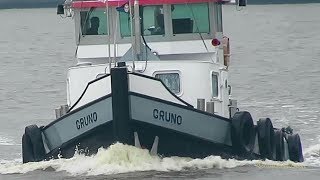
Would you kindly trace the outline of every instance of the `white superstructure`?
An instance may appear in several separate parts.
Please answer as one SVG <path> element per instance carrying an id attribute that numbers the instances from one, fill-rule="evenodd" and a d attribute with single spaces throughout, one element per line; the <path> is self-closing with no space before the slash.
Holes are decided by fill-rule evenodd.
<path id="1" fill-rule="evenodd" d="M 142 36 L 138 38 L 132 37 L 131 29 L 138 29 L 130 24 L 130 13 L 126 12 L 119 6 L 109 5 L 107 9 L 97 2 L 94 7 L 79 7 L 80 0 L 71 5 L 74 14 L 77 50 L 77 65 L 69 68 L 67 82 L 68 105 L 73 106 L 85 89 L 89 82 L 109 72 L 110 68 L 114 66 L 115 62 L 126 61 L 128 70 L 161 79 L 172 92 L 183 100 L 195 107 L 197 106 L 197 99 L 203 99 L 214 102 L 215 114 L 229 118 L 228 67 L 228 56 L 224 56 L 227 52 L 222 33 L 221 4 L 212 2 L 204 2 L 185 4 L 146 5 L 140 6 L 140 29 Z M 103 82 L 90 87 L 90 91 L 75 108 L 76 108 L 111 92 L 107 77 Z M 150 94 L 157 95 L 160 88 L 146 84 L 135 84 L 134 86 Z M 131 48 L 135 39 L 140 39 L 139 48 L 134 50 L 141 54 L 140 59 L 135 58 L 134 63 Z M 91 30 L 95 20 L 99 19 L 99 28 L 93 35 Z M 213 14 L 220 14 L 220 16 L 213 16 Z"/>

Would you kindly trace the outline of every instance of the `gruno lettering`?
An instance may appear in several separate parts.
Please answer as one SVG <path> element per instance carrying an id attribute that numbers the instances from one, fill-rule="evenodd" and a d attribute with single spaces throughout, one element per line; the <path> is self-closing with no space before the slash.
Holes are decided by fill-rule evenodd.
<path id="1" fill-rule="evenodd" d="M 153 112 L 153 117 L 158 120 L 162 120 L 161 121 L 173 124 L 181 125 L 182 123 L 182 119 L 181 115 L 179 115 L 174 113 L 161 110 L 158 109 L 154 109 Z"/>
<path id="2" fill-rule="evenodd" d="M 81 119 L 76 120 L 76 127 L 79 131 L 82 128 L 94 123 L 97 121 L 98 117 L 96 112 L 92 112 L 94 113 L 90 113 L 89 115 L 79 118 Z"/>

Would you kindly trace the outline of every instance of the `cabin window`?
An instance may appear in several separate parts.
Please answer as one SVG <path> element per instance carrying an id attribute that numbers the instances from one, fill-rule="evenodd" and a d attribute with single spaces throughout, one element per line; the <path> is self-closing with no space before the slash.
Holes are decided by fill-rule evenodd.
<path id="1" fill-rule="evenodd" d="M 146 36 L 151 35 L 164 35 L 164 21 L 163 6 L 161 5 L 156 5 L 152 6 L 140 6 L 141 26 L 141 33 Z M 121 37 L 126 37 L 131 36 L 131 31 L 130 14 L 125 12 L 120 11 L 119 13 L 120 23 L 120 27 Z"/>
<path id="2" fill-rule="evenodd" d="M 120 27 L 120 31 L 121 37 L 127 37 L 131 36 L 131 27 L 130 14 L 126 12 L 120 11 L 119 14 Z"/>
<path id="3" fill-rule="evenodd" d="M 212 96 L 214 97 L 218 97 L 218 75 L 214 73 L 212 75 Z"/>
<path id="4" fill-rule="evenodd" d="M 195 33 L 208 33 L 210 32 L 209 23 L 209 15 L 208 4 L 206 3 L 200 3 L 198 4 L 181 4 L 171 5 L 172 16 L 172 20 L 173 34 Z"/>
<path id="5" fill-rule="evenodd" d="M 145 35 L 164 35 L 165 31 L 164 30 L 164 19 L 163 6 L 157 5 L 159 6 L 148 6 L 140 7 L 140 11 L 142 11 L 143 12 L 142 17 L 142 25 L 143 29 L 140 31 Z"/>
<path id="6" fill-rule="evenodd" d="M 88 11 L 82 11 L 80 12 L 81 22 L 81 27 L 82 35 L 104 35 L 108 34 L 107 27 L 107 20 L 105 10 L 93 9 L 92 9 Z"/>
<path id="7" fill-rule="evenodd" d="M 167 86 L 169 90 L 175 94 L 181 93 L 180 92 L 180 78 L 178 73 L 162 73 L 160 74 L 156 74 L 155 77 L 159 79 Z"/>
<path id="8" fill-rule="evenodd" d="M 217 24 L 215 24 L 217 32 L 223 32 L 222 16 L 222 5 L 217 3 L 214 3 L 214 11 L 216 12 L 216 16 L 214 16 L 215 20 L 215 23 Z"/>

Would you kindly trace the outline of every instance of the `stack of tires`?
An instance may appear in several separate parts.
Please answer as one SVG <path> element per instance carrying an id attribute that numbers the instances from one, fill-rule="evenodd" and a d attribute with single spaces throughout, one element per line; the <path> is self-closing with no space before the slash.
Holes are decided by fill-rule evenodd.
<path id="1" fill-rule="evenodd" d="M 272 121 L 268 118 L 259 119 L 256 126 L 254 125 L 252 117 L 249 112 L 244 111 L 240 111 L 235 113 L 231 120 L 232 120 L 231 130 L 232 146 L 235 153 L 244 156 L 251 157 L 249 156 L 255 153 L 253 152 L 256 144 L 257 144 L 259 148 L 259 155 L 261 158 L 280 161 L 284 161 L 288 159 L 295 162 L 303 162 L 303 158 L 302 149 L 300 138 L 298 134 L 293 134 L 289 132 L 282 130 L 273 128 Z M 286 149 L 289 153 L 289 158 L 286 154 Z M 256 135 L 258 140 L 256 143 Z"/>

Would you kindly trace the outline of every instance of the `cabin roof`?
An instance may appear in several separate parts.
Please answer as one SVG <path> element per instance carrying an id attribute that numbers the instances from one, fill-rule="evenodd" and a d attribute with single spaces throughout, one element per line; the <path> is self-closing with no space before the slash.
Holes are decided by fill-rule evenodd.
<path id="1" fill-rule="evenodd" d="M 117 7 L 122 5 L 128 2 L 129 0 L 84 0 L 82 1 L 73 1 L 71 5 L 72 7 L 77 9 L 84 8 L 101 8 L 109 6 L 113 6 Z M 152 5 L 171 4 L 178 4 L 193 3 L 212 2 L 218 2 L 223 3 L 230 2 L 230 0 L 139 0 L 139 4 L 142 5 Z M 134 0 L 131 0 L 131 1 L 133 5 Z"/>

